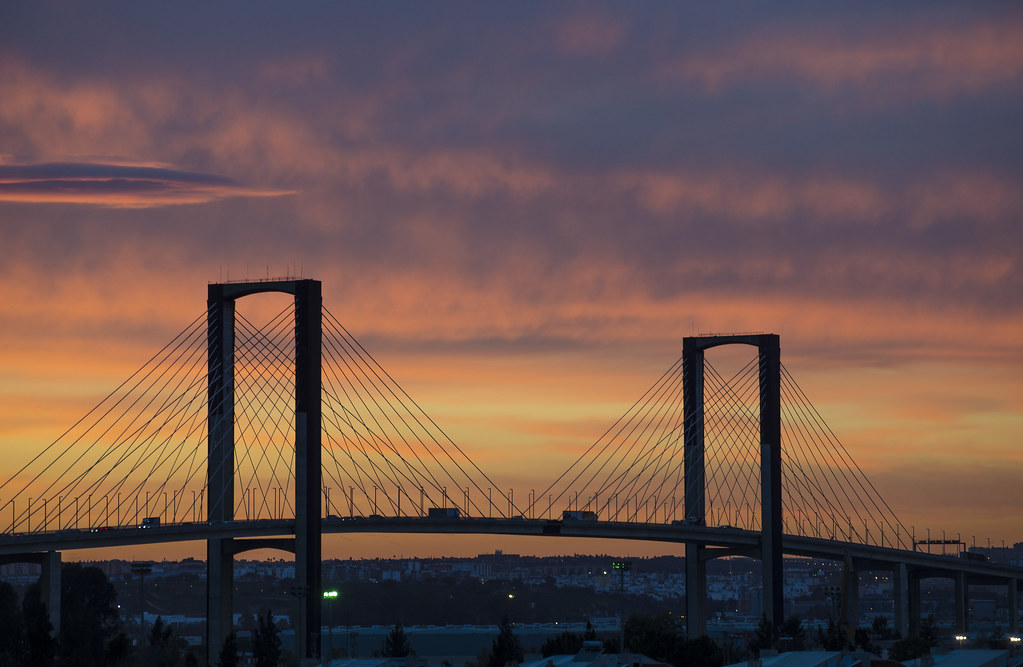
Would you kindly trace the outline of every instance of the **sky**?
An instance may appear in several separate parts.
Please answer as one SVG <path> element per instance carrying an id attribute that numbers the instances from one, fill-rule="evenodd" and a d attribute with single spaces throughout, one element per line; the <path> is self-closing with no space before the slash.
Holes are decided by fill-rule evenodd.
<path id="1" fill-rule="evenodd" d="M 682 337 L 707 332 L 768 331 L 781 335 L 783 362 L 905 524 L 1001 542 L 1023 541 L 1023 81 L 1023 7 L 1009 2 L 728 3 L 245 3 L 13 2 L 0 6 L 0 451 L 12 459 L 47 444 L 205 309 L 207 283 L 292 274 L 322 280 L 325 303 L 464 449 L 519 448 L 513 476 L 541 487 L 556 466 L 549 452 L 584 450 L 680 355 Z M 379 544 L 354 539 L 336 548 L 352 554 L 443 553 L 452 543 Z"/>

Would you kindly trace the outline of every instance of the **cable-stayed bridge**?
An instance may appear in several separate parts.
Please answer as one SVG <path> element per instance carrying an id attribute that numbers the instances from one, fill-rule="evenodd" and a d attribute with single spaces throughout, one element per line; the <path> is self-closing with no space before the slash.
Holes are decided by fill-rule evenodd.
<path id="1" fill-rule="evenodd" d="M 47 447 L 0 477 L 0 562 L 40 562 L 47 604 L 58 626 L 60 550 L 194 540 L 207 541 L 209 655 L 215 658 L 232 622 L 233 556 L 252 549 L 275 548 L 296 554 L 296 649 L 300 656 L 319 657 L 321 534 L 329 532 L 483 533 L 652 540 L 685 544 L 688 630 L 692 636 L 705 632 L 706 560 L 735 554 L 762 560 L 764 611 L 770 620 L 783 618 L 782 558 L 784 554 L 844 560 L 847 613 L 855 615 L 857 570 L 891 570 L 895 584 L 896 626 L 911 633 L 920 617 L 920 579 L 939 575 L 955 580 L 958 627 L 966 629 L 969 584 L 1006 585 L 1010 595 L 1010 631 L 1015 632 L 1022 569 L 917 551 L 916 534 L 901 523 L 781 363 L 779 337 L 771 333 L 686 337 L 680 358 L 610 428 L 544 487 L 514 490 L 484 470 L 430 418 L 326 307 L 318 280 L 284 279 L 210 285 L 207 309 L 104 400 Z M 706 360 L 706 350 L 723 345 L 747 345 L 757 350 L 750 363 L 725 377 Z M 245 297 L 264 292 L 291 294 L 287 307 L 263 321 L 248 320 L 236 306 Z"/>

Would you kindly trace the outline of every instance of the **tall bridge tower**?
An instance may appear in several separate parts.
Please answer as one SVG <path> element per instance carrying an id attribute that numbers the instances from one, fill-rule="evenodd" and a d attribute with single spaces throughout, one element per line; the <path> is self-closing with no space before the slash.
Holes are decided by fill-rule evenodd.
<path id="1" fill-rule="evenodd" d="M 760 554 L 763 582 L 763 612 L 769 621 L 779 625 L 784 619 L 782 576 L 782 545 L 783 523 L 782 507 L 780 339 L 777 334 L 742 334 L 692 337 L 683 339 L 683 374 L 684 378 L 683 407 L 685 429 L 684 440 L 684 464 L 686 523 L 706 526 L 706 498 L 704 399 L 704 372 L 705 350 L 723 345 L 740 344 L 755 346 L 758 350 L 759 392 L 761 511 L 761 545 Z M 699 542 L 686 542 L 687 591 L 706 591 L 706 546 Z M 695 637 L 706 633 L 706 595 L 687 595 L 687 620 L 690 636 Z"/>
<path id="2" fill-rule="evenodd" d="M 270 281 L 210 284 L 208 288 L 208 504 L 208 522 L 224 523 L 234 521 L 235 457 L 234 372 L 235 350 L 235 304 L 238 299 L 258 293 L 274 292 L 294 295 L 295 386 L 294 475 L 295 539 L 237 540 L 229 536 L 207 539 L 208 594 L 207 598 L 208 652 L 211 665 L 218 660 L 223 640 L 232 630 L 233 559 L 236 554 L 255 548 L 278 548 L 294 552 L 297 606 L 295 611 L 296 653 L 300 658 L 318 658 L 320 654 L 321 554 L 321 368 L 322 306 L 321 283 L 315 280 L 298 279 Z"/>

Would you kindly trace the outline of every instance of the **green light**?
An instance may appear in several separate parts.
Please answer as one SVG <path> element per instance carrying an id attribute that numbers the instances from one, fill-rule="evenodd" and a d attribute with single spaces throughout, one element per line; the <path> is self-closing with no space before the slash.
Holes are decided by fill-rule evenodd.
<path id="1" fill-rule="evenodd" d="M 323 597 L 326 598 L 337 598 L 339 594 L 340 593 L 336 590 L 332 590 L 328 591 L 324 591 L 323 593 Z"/>

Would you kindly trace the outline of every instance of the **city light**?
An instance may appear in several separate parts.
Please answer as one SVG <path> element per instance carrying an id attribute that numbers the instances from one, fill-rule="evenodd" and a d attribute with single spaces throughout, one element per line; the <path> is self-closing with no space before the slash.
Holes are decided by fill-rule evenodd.
<path id="1" fill-rule="evenodd" d="M 339 594 L 337 590 L 330 590 L 328 591 L 324 591 L 323 593 L 323 597 L 328 599 L 331 598 L 337 598 Z"/>

